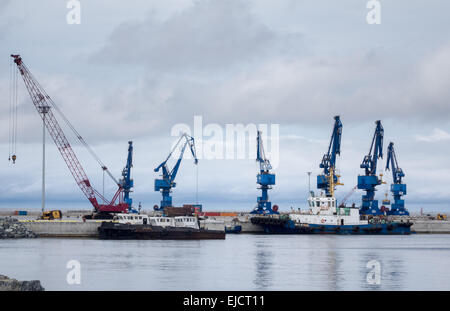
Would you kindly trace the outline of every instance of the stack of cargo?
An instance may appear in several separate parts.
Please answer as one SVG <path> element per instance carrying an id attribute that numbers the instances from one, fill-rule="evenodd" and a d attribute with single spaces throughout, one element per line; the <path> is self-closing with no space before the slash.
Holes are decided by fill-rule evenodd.
<path id="1" fill-rule="evenodd" d="M 202 212 L 197 215 L 201 216 L 216 217 L 220 216 L 223 217 L 237 217 L 238 214 L 234 212 Z"/>
<path id="2" fill-rule="evenodd" d="M 17 216 L 26 216 L 28 214 L 27 211 L 14 211 L 14 215 Z"/>
<path id="3" fill-rule="evenodd" d="M 194 215 L 195 212 L 194 207 L 190 206 L 184 206 L 182 207 L 165 207 L 164 210 L 164 216 L 170 217 L 185 216 L 190 216 Z"/>

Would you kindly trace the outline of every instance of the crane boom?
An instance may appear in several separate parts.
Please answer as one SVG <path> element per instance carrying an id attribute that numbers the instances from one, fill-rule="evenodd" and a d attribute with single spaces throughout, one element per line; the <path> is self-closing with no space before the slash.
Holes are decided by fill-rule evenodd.
<path id="1" fill-rule="evenodd" d="M 63 158 L 73 177 L 83 193 L 91 203 L 97 212 L 126 212 L 128 209 L 128 205 L 120 201 L 122 190 L 120 185 L 112 201 L 108 202 L 100 193 L 93 188 L 81 164 L 75 154 L 71 146 L 51 109 L 56 107 L 55 103 L 36 80 L 23 62 L 20 55 L 11 55 L 18 68 L 28 92 L 36 109 L 43 121 L 49 133 Z M 100 204 L 97 199 L 97 196 L 101 198 L 103 202 L 107 202 L 107 204 Z M 102 169 L 107 172 L 112 177 L 111 173 L 107 169 L 102 163 Z M 114 206 L 114 202 L 118 197 L 120 202 Z M 78 140 L 82 137 L 77 132 Z"/>

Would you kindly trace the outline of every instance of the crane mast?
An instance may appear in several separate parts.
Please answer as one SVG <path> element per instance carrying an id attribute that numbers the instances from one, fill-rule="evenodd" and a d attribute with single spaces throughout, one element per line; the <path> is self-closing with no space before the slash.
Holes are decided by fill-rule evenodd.
<path id="1" fill-rule="evenodd" d="M 334 116 L 335 122 L 330 142 L 327 153 L 323 157 L 319 167 L 323 169 L 323 173 L 317 176 L 317 188 L 325 190 L 325 195 L 332 197 L 334 196 L 335 185 L 344 185 L 339 182 L 339 175 L 336 175 L 336 159 L 337 155 L 340 155 L 341 140 L 342 136 L 342 124 L 339 116 Z"/>
<path id="2" fill-rule="evenodd" d="M 378 207 L 378 200 L 374 200 L 376 187 L 382 183 L 382 179 L 377 176 L 377 161 L 379 158 L 383 158 L 383 144 L 384 130 L 380 120 L 375 121 L 376 127 L 373 137 L 369 152 L 364 158 L 360 168 L 365 169 L 365 175 L 359 175 L 357 187 L 365 191 L 367 193 L 362 196 L 362 205 L 360 210 L 361 214 L 365 215 L 369 214 L 374 215 L 381 215 L 382 213 Z"/>
<path id="3" fill-rule="evenodd" d="M 161 168 L 162 172 L 162 179 L 155 179 L 155 191 L 158 191 L 162 193 L 162 199 L 160 207 L 155 206 L 155 210 L 164 210 L 165 207 L 172 207 L 172 196 L 169 194 L 172 192 L 172 188 L 176 187 L 175 179 L 183 157 L 186 147 L 189 146 L 192 155 L 194 159 L 194 164 L 198 165 L 198 160 L 196 155 L 195 144 L 194 138 L 184 133 L 180 137 L 175 145 L 172 149 L 168 156 L 159 166 L 154 169 L 155 172 L 158 172 Z M 180 155 L 171 171 L 166 163 L 171 157 L 173 153 L 183 139 L 184 137 L 185 141 L 181 149 Z"/>
<path id="4" fill-rule="evenodd" d="M 391 170 L 393 178 L 393 181 L 391 185 L 391 191 L 393 195 L 394 199 L 394 203 L 391 204 L 391 208 L 388 212 L 388 215 L 409 215 L 409 212 L 405 209 L 404 202 L 402 196 L 407 194 L 407 189 L 406 184 L 402 184 L 402 179 L 405 175 L 402 169 L 398 165 L 398 164 L 394 148 L 394 143 L 390 142 L 387 152 L 386 170 Z"/>
<path id="5" fill-rule="evenodd" d="M 53 109 L 58 109 L 54 102 L 36 80 L 23 62 L 20 55 L 11 55 L 22 77 L 28 92 L 37 111 L 44 122 L 45 126 L 57 147 L 72 175 L 83 193 L 93 206 L 96 212 L 101 213 L 128 212 L 129 205 L 123 202 L 123 190 L 119 183 L 119 188 L 111 201 L 106 200 L 100 193 L 93 188 L 81 164 L 75 154 L 71 146 L 57 120 L 53 113 Z M 76 134 L 78 139 L 84 143 L 89 148 L 80 135 L 71 127 Z M 105 171 L 115 180 L 104 164 L 101 168 Z M 97 198 L 98 196 L 105 204 L 100 204 Z M 114 203 L 119 199 L 118 204 Z"/>
<path id="6" fill-rule="evenodd" d="M 259 162 L 260 170 L 259 174 L 257 176 L 257 182 L 260 186 L 261 196 L 257 198 L 257 205 L 254 210 L 249 213 L 254 214 L 279 214 L 276 207 L 272 208 L 271 202 L 269 200 L 268 194 L 268 190 L 271 189 L 271 185 L 275 185 L 275 174 L 269 173 L 272 168 L 269 160 L 266 157 L 263 145 L 261 131 L 257 131 L 257 154 L 256 161 Z"/>

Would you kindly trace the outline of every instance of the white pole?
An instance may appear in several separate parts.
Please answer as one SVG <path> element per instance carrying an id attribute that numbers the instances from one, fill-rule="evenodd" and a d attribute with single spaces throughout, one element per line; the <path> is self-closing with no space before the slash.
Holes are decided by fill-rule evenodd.
<path id="1" fill-rule="evenodd" d="M 311 189 L 310 178 L 312 172 L 307 172 L 309 181 L 308 182 L 308 195 L 312 194 L 311 193 Z"/>
<path id="2" fill-rule="evenodd" d="M 45 122 L 43 118 L 43 146 L 42 151 L 43 149 L 42 164 L 42 212 L 44 212 L 45 208 Z M 45 119 L 45 114 L 44 117 Z"/>

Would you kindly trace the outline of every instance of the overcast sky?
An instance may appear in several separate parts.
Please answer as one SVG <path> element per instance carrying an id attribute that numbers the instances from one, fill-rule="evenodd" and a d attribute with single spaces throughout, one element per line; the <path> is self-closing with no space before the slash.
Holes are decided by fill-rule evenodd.
<path id="1" fill-rule="evenodd" d="M 319 163 L 328 146 L 335 115 L 340 115 L 343 123 L 342 153 L 338 163 L 344 186 L 338 187 L 337 198 L 342 198 L 355 186 L 363 157 L 368 151 L 377 119 L 382 120 L 385 131 L 385 149 L 390 141 L 394 141 L 400 167 L 404 170 L 408 191 L 405 204 L 414 212 L 422 206 L 426 212 L 449 208 L 450 190 L 448 186 L 450 141 L 450 4 L 446 1 L 381 0 L 381 25 L 369 25 L 366 21 L 367 10 L 365 0 L 328 1 L 274 0 L 237 0 L 81 1 L 81 25 L 69 25 L 65 18 L 69 11 L 64 0 L 16 1 L 0 0 L 0 175 L 3 186 L 0 196 L 0 207 L 39 207 L 41 186 L 41 122 L 21 81 L 19 81 L 18 163 L 11 165 L 8 161 L 9 87 L 10 53 L 20 53 L 33 74 L 117 178 L 125 164 L 128 140 L 133 140 L 135 147 L 133 174 L 136 186 L 132 197 L 147 209 L 159 203 L 160 195 L 153 191 L 154 168 L 165 159 L 175 138 L 171 134 L 172 126 L 181 123 L 194 127 L 194 116 L 202 116 L 204 126 L 214 124 L 225 130 L 225 124 L 279 124 L 279 139 L 266 146 L 269 156 L 278 142 L 279 150 L 275 171 L 277 183 L 268 195 L 285 211 L 291 206 L 304 208 L 308 185 L 307 171 L 313 171 L 312 185 L 315 189 L 315 176 L 320 173 Z M 253 209 L 259 192 L 256 188 L 257 164 L 253 158 L 239 160 L 201 159 L 198 166 L 198 197 L 205 209 Z M 91 207 L 76 185 L 51 139 L 47 136 L 47 199 L 50 207 L 63 206 Z M 195 201 L 197 168 L 191 159 L 184 159 L 173 195 L 176 206 Z M 97 189 L 102 190 L 102 171 L 67 131 L 68 136 L 88 175 Z M 386 173 L 387 184 L 380 187 L 377 196 L 381 200 L 391 181 L 390 173 Z M 360 203 L 362 192 L 356 191 L 349 200 Z M 106 185 L 107 196 L 112 196 L 114 185 L 110 181 Z M 383 171 L 386 157 L 380 161 L 379 172 Z M 250 148 L 256 148 L 254 140 L 250 139 Z"/>

